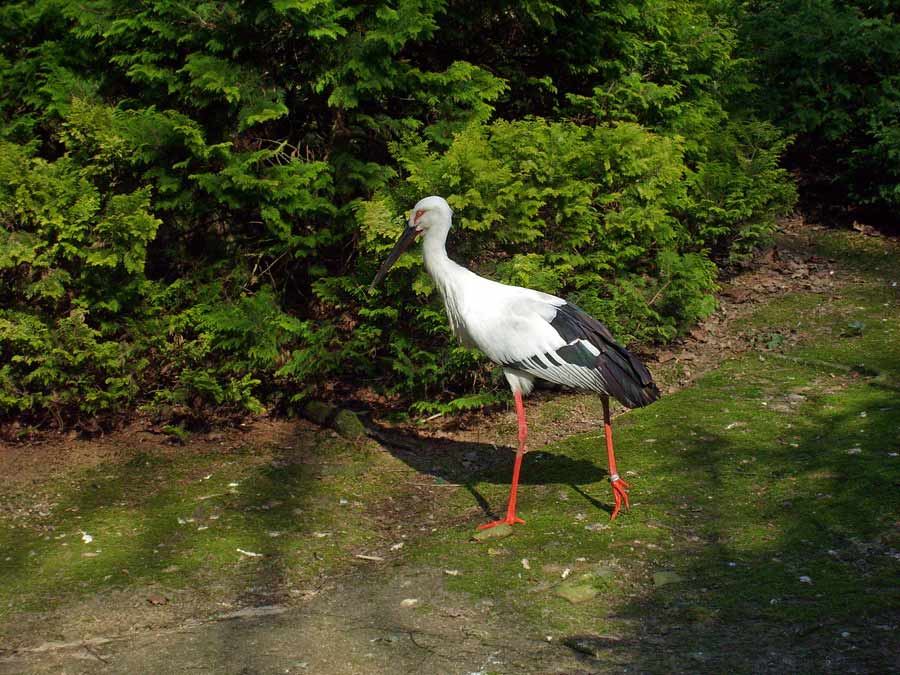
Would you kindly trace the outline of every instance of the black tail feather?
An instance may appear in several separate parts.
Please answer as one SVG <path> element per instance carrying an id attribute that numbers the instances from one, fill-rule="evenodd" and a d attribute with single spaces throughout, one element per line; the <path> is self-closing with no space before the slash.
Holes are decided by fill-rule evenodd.
<path id="1" fill-rule="evenodd" d="M 557 315 L 551 323 L 565 340 L 586 339 L 600 351 L 595 366 L 602 376 L 610 395 L 629 408 L 642 407 L 650 404 L 659 398 L 660 392 L 648 370 L 641 361 L 618 343 L 605 325 L 574 305 L 567 303 L 557 308 Z"/>
<path id="2" fill-rule="evenodd" d="M 596 367 L 603 377 L 609 393 L 621 403 L 630 408 L 643 407 L 659 399 L 660 392 L 645 366 L 629 352 L 617 344 L 618 350 L 614 356 L 610 353 L 598 355 Z"/>

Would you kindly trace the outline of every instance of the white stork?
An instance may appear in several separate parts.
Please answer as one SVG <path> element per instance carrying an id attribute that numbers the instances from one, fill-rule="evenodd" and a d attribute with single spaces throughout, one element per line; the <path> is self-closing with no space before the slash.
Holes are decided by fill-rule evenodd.
<path id="1" fill-rule="evenodd" d="M 517 413 L 519 443 L 514 466 L 506 518 L 480 526 L 484 529 L 503 523 L 524 523 L 516 515 L 516 496 L 522 459 L 525 452 L 527 431 L 522 396 L 531 393 L 535 378 L 599 393 L 601 398 L 611 485 L 616 502 L 610 519 L 615 519 L 623 501 L 629 509 L 628 484 L 617 473 L 610 423 L 609 395 L 631 408 L 648 405 L 658 398 L 659 391 L 646 367 L 616 341 L 606 326 L 577 307 L 558 297 L 526 288 L 505 285 L 479 276 L 449 259 L 445 246 L 452 219 L 452 209 L 440 196 L 430 196 L 419 201 L 412 210 L 407 227 L 369 286 L 373 289 L 419 234 L 423 234 L 424 265 L 442 296 L 451 328 L 463 345 L 480 349 L 490 359 L 501 366 L 514 395 Z"/>

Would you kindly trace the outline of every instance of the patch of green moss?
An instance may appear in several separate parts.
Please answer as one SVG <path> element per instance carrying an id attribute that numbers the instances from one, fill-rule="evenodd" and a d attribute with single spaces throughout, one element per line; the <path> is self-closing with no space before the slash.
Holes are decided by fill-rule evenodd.
<path id="1" fill-rule="evenodd" d="M 42 519 L 0 519 L 0 589 L 7 601 L 0 609 L 0 614 L 13 610 L 47 608 L 71 598 L 108 589 L 155 583 L 238 595 L 251 578 L 256 586 L 269 584 L 274 594 L 351 563 L 354 550 L 384 543 L 366 505 L 383 499 L 390 475 L 379 474 L 377 465 L 394 461 L 390 456 L 362 452 L 344 441 L 330 439 L 317 447 L 287 451 L 276 448 L 243 448 L 228 454 L 186 452 L 164 457 L 137 451 L 124 462 L 116 460 L 43 488 L 44 495 L 53 502 L 48 514 Z M 27 507 L 28 496 L 22 495 L 15 506 Z"/>

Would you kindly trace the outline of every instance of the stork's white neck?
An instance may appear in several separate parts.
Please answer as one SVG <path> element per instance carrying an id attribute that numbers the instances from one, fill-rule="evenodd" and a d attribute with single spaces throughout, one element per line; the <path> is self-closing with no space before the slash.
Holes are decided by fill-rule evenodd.
<path id="1" fill-rule="evenodd" d="M 423 237 L 423 260 L 426 269 L 443 293 L 443 288 L 453 275 L 455 271 L 462 268 L 449 258 L 446 249 L 446 241 L 450 227 L 449 217 L 447 221 L 434 225 L 427 230 Z"/>
<path id="2" fill-rule="evenodd" d="M 441 272 L 446 264 L 449 260 L 446 250 L 446 246 L 447 230 L 439 229 L 434 227 L 426 231 L 423 237 L 423 253 L 424 265 L 429 274 L 434 277 Z"/>
<path id="3" fill-rule="evenodd" d="M 478 278 L 475 274 L 450 259 L 446 250 L 446 241 L 450 226 L 450 215 L 447 213 L 446 219 L 428 228 L 423 237 L 423 256 L 425 269 L 432 278 L 443 300 L 451 329 L 463 344 L 473 346 L 464 326 L 462 319 L 467 287 L 471 290 L 471 281 Z"/>
<path id="4" fill-rule="evenodd" d="M 425 269 L 432 278 L 444 302 L 452 329 L 458 334 L 461 307 L 464 302 L 464 297 L 471 281 L 478 278 L 474 273 L 450 259 L 446 250 L 446 241 L 451 223 L 449 213 L 446 218 L 428 228 L 423 237 L 423 256 Z"/>

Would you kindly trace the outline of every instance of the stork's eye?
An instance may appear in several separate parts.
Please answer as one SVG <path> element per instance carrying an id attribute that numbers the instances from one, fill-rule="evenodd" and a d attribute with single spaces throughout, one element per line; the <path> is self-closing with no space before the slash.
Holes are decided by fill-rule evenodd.
<path id="1" fill-rule="evenodd" d="M 414 219 L 414 223 L 417 223 L 420 218 L 426 213 L 426 210 L 422 209 L 421 210 L 417 210 L 415 213 Z"/>

